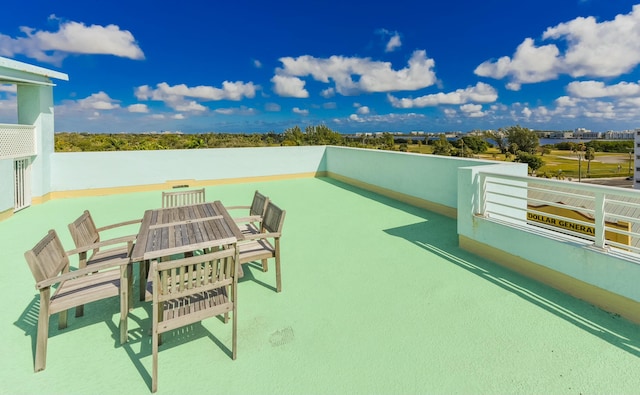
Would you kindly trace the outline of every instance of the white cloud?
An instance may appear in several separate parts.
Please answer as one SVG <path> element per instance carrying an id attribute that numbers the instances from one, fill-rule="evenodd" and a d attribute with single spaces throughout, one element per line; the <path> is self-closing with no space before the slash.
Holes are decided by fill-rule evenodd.
<path id="1" fill-rule="evenodd" d="M 456 110 L 454 109 L 448 108 L 443 109 L 443 111 L 447 118 L 452 118 L 457 116 L 458 114 Z"/>
<path id="2" fill-rule="evenodd" d="M 80 22 L 69 21 L 60 23 L 56 32 L 40 31 L 23 25 L 20 29 L 24 36 L 15 38 L 0 34 L 0 55 L 10 57 L 20 54 L 40 61 L 59 65 L 69 54 L 97 54 L 110 55 L 138 60 L 144 59 L 144 53 L 136 42 L 132 33 L 113 24 L 105 26 L 95 25 L 88 26 Z M 58 20 L 53 14 L 50 19 Z"/>
<path id="3" fill-rule="evenodd" d="M 262 64 L 259 60 L 255 59 L 253 61 L 254 67 L 258 68 L 262 68 L 263 65 Z"/>
<path id="4" fill-rule="evenodd" d="M 119 101 L 111 98 L 110 99 L 109 95 L 102 91 L 93 94 L 86 98 L 77 100 L 76 102 L 79 107 L 83 109 L 106 110 L 113 110 L 121 107 L 120 106 Z"/>
<path id="5" fill-rule="evenodd" d="M 9 84 L 0 84 L 0 92 L 4 92 L 13 93 L 13 94 L 17 93 L 17 85 Z"/>
<path id="6" fill-rule="evenodd" d="M 241 107 L 231 108 L 220 108 L 215 110 L 216 113 L 227 115 L 254 115 L 256 114 L 256 110 L 252 108 L 249 108 L 245 106 L 239 106 Z"/>
<path id="7" fill-rule="evenodd" d="M 482 105 L 476 104 L 466 104 L 461 106 L 460 105 L 460 110 L 468 117 L 475 118 L 479 117 L 483 117 L 486 115 L 482 110 Z"/>
<path id="8" fill-rule="evenodd" d="M 294 107 L 292 111 L 297 114 L 301 115 L 306 116 L 309 114 L 309 111 L 305 109 L 301 109 L 297 107 Z"/>
<path id="9" fill-rule="evenodd" d="M 545 81 L 557 78 L 561 74 L 567 74 L 573 77 L 613 77 L 632 71 L 640 62 L 640 5 L 635 5 L 629 14 L 619 14 L 612 20 L 599 22 L 593 17 L 581 17 L 546 29 L 542 36 L 542 40 L 564 40 L 563 52 L 553 43 L 537 47 L 532 38 L 525 39 L 518 47 L 513 57 L 505 56 L 495 61 L 489 60 L 478 66 L 475 71 L 477 75 L 499 79 L 510 78 L 509 88 L 518 90 L 521 84 Z"/>
<path id="10" fill-rule="evenodd" d="M 430 106 L 435 106 L 443 104 L 463 104 L 471 102 L 474 103 L 490 103 L 496 101 L 498 96 L 496 90 L 491 86 L 482 82 L 478 82 L 475 86 L 468 87 L 465 89 L 459 89 L 453 92 L 447 93 L 439 93 L 422 96 L 414 99 L 410 98 L 397 98 L 388 93 L 388 99 L 393 107 L 400 108 L 420 108 Z"/>
<path id="11" fill-rule="evenodd" d="M 189 100 L 178 100 L 167 104 L 172 108 L 177 111 L 186 112 L 204 112 L 208 108 L 192 100 L 188 101 Z"/>
<path id="12" fill-rule="evenodd" d="M 556 99 L 555 102 L 558 107 L 575 107 L 577 104 L 577 100 L 571 97 L 567 96 L 563 96 Z"/>
<path id="13" fill-rule="evenodd" d="M 349 123 L 353 122 L 362 123 L 369 123 L 373 125 L 378 124 L 385 124 L 389 127 L 396 127 L 398 123 L 406 122 L 425 119 L 427 117 L 423 114 L 411 113 L 402 114 L 394 113 L 379 115 L 372 115 L 360 116 L 356 114 L 352 114 L 346 118 L 334 118 L 332 121 L 337 124 Z"/>
<path id="14" fill-rule="evenodd" d="M 514 81 L 507 87 L 513 90 L 518 90 L 521 83 L 532 83 L 544 81 L 556 78 L 560 69 L 559 50 L 554 44 L 536 47 L 532 39 L 527 38 L 523 43 L 519 45 L 512 59 L 506 56 L 499 59 L 495 62 L 487 61 L 478 66 L 474 72 L 480 76 L 501 79 L 508 76 Z"/>
<path id="15" fill-rule="evenodd" d="M 326 109 L 336 109 L 337 107 L 337 103 L 335 102 L 327 102 L 323 104 L 322 107 Z"/>
<path id="16" fill-rule="evenodd" d="M 224 81 L 221 88 L 217 88 L 209 86 L 200 86 L 192 87 L 182 84 L 171 86 L 165 82 L 158 83 L 154 89 L 147 85 L 140 86 L 134 89 L 134 94 L 138 100 L 149 100 L 162 101 L 168 106 L 178 111 L 195 111 L 199 112 L 206 111 L 208 108 L 193 100 L 188 100 L 185 98 L 193 98 L 202 101 L 214 101 L 227 100 L 238 101 L 244 98 L 251 98 L 255 97 L 256 87 L 252 82 L 246 83 L 239 81 L 234 82 Z"/>
<path id="17" fill-rule="evenodd" d="M 331 87 L 332 88 L 328 88 L 321 91 L 320 94 L 323 98 L 327 99 L 332 97 L 335 96 L 335 89 Z"/>
<path id="18" fill-rule="evenodd" d="M 573 81 L 567 87 L 567 91 L 574 96 L 585 98 L 619 97 L 634 96 L 640 96 L 640 85 L 637 83 L 621 82 L 617 84 L 608 86 L 600 81 Z"/>
<path id="19" fill-rule="evenodd" d="M 574 123 L 577 118 L 587 122 L 606 122 L 601 126 L 610 130 L 612 121 L 635 124 L 640 116 L 640 98 L 633 98 L 625 97 L 618 100 L 608 101 L 591 98 L 579 98 L 563 96 L 556 99 L 552 107 L 540 106 L 536 107 L 521 103 L 514 103 L 503 115 L 497 114 L 496 118 L 507 119 L 504 115 L 508 112 L 512 122 L 531 122 L 543 125 L 549 122 L 557 122 L 563 119 L 570 120 Z"/>
<path id="20" fill-rule="evenodd" d="M 379 29 L 375 32 L 383 38 L 381 39 L 387 40 L 385 47 L 385 52 L 392 52 L 397 49 L 401 47 L 402 44 L 400 34 L 396 31 L 390 31 L 386 29 Z"/>
<path id="21" fill-rule="evenodd" d="M 361 115 L 365 115 L 370 113 L 370 110 L 368 106 L 362 106 L 357 109 L 357 113 Z"/>
<path id="22" fill-rule="evenodd" d="M 148 113 L 149 111 L 149 109 L 147 105 L 145 104 L 134 104 L 127 107 L 128 111 L 134 113 Z"/>
<path id="23" fill-rule="evenodd" d="M 279 58 L 284 67 L 276 69 L 276 75 L 271 79 L 274 83 L 276 93 L 282 96 L 299 97 L 308 97 L 308 93 L 304 88 L 304 81 L 300 78 L 311 76 L 314 80 L 325 83 L 334 82 L 336 92 L 342 95 L 354 95 L 364 92 L 386 92 L 404 90 L 416 90 L 436 84 L 436 77 L 433 68 L 435 64 L 434 60 L 427 58 L 425 50 L 414 51 L 408 63 L 408 67 L 398 70 L 394 70 L 389 62 L 372 61 L 368 58 L 333 56 L 329 58 L 317 58 L 307 55 L 295 58 L 289 57 Z M 323 95 L 332 92 L 324 90 Z"/>
<path id="24" fill-rule="evenodd" d="M 591 76 L 609 77 L 616 76 L 629 72 L 640 63 L 640 5 L 635 5 L 629 14 L 619 14 L 612 20 L 598 23 L 594 17 L 578 18 L 566 23 L 562 23 L 545 31 L 542 39 L 565 39 L 569 44 L 563 60 L 570 75 L 574 77 Z"/>
<path id="25" fill-rule="evenodd" d="M 304 87 L 306 82 L 299 78 L 290 76 L 282 75 L 275 75 L 271 80 L 274 85 L 274 92 L 280 96 L 285 97 L 305 98 L 309 97 L 309 93 Z"/>
<path id="26" fill-rule="evenodd" d="M 392 52 L 398 48 L 401 47 L 402 44 L 400 36 L 396 31 L 395 33 L 389 40 L 385 48 L 385 52 Z"/>
<path id="27" fill-rule="evenodd" d="M 281 107 L 280 105 L 276 103 L 270 102 L 271 103 L 266 103 L 264 109 L 265 107 L 265 111 L 272 112 L 277 112 L 281 111 Z"/>
<path id="28" fill-rule="evenodd" d="M 185 119 L 185 116 L 182 114 L 175 114 L 171 116 L 172 119 L 177 120 L 181 120 Z"/>
<path id="29" fill-rule="evenodd" d="M 140 100 L 149 100 L 170 101 L 177 98 L 191 97 L 205 101 L 210 101 L 229 100 L 238 101 L 244 98 L 251 98 L 255 97 L 256 87 L 252 82 L 245 83 L 241 81 L 234 82 L 224 81 L 221 88 L 217 88 L 209 86 L 200 86 L 192 87 L 182 84 L 171 86 L 165 82 L 158 83 L 155 90 L 146 85 L 135 88 L 135 95 Z"/>
<path id="30" fill-rule="evenodd" d="M 0 123 L 17 123 L 17 101 L 14 96 L 13 99 L 4 100 L 0 100 Z"/>

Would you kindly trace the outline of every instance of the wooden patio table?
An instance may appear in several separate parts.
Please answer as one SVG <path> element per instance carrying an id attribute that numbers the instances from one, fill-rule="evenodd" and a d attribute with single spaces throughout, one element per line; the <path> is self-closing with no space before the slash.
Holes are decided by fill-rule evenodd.
<path id="1" fill-rule="evenodd" d="M 213 242 L 218 241 L 217 245 L 221 246 L 235 243 L 245 238 L 233 219 L 220 201 L 215 201 L 192 205 L 146 210 L 144 214 L 134 248 L 131 254 L 131 262 L 140 262 L 140 300 L 145 300 L 146 277 L 150 260 L 166 257 L 176 254 L 193 252 L 197 250 L 211 247 Z"/>

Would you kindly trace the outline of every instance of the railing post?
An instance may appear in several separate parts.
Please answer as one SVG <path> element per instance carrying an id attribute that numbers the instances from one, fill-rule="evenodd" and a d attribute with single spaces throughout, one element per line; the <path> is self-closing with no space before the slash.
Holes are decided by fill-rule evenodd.
<path id="1" fill-rule="evenodd" d="M 594 242 L 596 247 L 603 248 L 605 247 L 605 196 L 604 192 L 599 191 L 595 193 L 594 202 L 595 216 L 594 220 L 595 232 L 595 240 Z"/>

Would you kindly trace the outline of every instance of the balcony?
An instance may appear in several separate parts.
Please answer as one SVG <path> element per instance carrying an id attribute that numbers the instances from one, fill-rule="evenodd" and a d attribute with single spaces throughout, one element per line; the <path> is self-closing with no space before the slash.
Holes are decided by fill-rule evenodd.
<path id="1" fill-rule="evenodd" d="M 65 226 L 88 208 L 99 225 L 140 217 L 145 209 L 160 206 L 160 190 L 179 185 L 205 186 L 208 200 L 218 199 L 227 204 L 246 204 L 257 188 L 287 210 L 283 240 L 283 293 L 275 294 L 273 268 L 264 274 L 256 265 L 247 268 L 239 290 L 238 360 L 229 358 L 230 330 L 216 318 L 167 335 L 159 353 L 159 392 L 303 393 L 633 393 L 640 359 L 640 333 L 638 325 L 568 294 L 594 293 L 608 304 L 640 300 L 637 288 L 638 254 L 606 243 L 605 238 L 584 238 L 527 223 L 525 207 L 529 191 L 525 169 L 520 165 L 331 147 L 292 148 L 52 155 L 51 189 L 43 202 L 0 222 L 3 257 L 10 274 L 1 290 L 3 333 L 1 366 L 5 391 L 15 393 L 148 393 L 151 382 L 150 305 L 138 302 L 129 317 L 129 344 L 119 346 L 117 299 L 86 306 L 84 318 L 69 317 L 69 328 L 59 332 L 54 318 L 51 323 L 46 371 L 33 374 L 33 357 L 38 307 L 34 283 L 22 254 L 51 228 L 57 229 L 68 250 L 73 244 Z M 547 285 L 530 278 L 550 271 L 563 272 L 552 278 L 581 285 L 561 293 L 553 280 Z M 603 195 L 595 206 L 597 235 L 604 235 L 609 195 Z M 493 262 L 511 256 L 514 264 L 548 265 L 536 272 L 526 265 L 527 277 Z M 510 184 L 506 199 L 494 196 L 497 182 Z M 111 236 L 135 233 L 135 227 Z M 223 166 L 233 157 L 237 166 Z M 571 183 L 574 188 L 594 188 Z M 632 228 L 628 237 L 638 238 Z"/>

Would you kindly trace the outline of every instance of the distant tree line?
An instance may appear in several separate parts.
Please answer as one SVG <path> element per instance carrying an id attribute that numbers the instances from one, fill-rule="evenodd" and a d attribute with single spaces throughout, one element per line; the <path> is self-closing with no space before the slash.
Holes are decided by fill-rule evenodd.
<path id="1" fill-rule="evenodd" d="M 298 125 L 287 129 L 281 133 L 274 132 L 249 134 L 221 133 L 177 134 L 179 133 L 119 134 L 55 133 L 55 148 L 57 152 L 187 149 L 245 147 L 324 145 L 346 146 L 375 149 L 408 151 L 408 144 L 428 144 L 432 146 L 432 153 L 436 155 L 466 157 L 472 157 L 485 152 L 491 147 L 495 147 L 508 159 L 527 164 L 532 173 L 544 165 L 542 157 L 552 149 L 584 152 L 584 158 L 590 162 L 595 156 L 595 152 L 629 153 L 633 148 L 634 142 L 629 140 L 611 141 L 592 140 L 584 143 L 562 142 L 551 145 L 539 146 L 540 131 L 536 131 L 516 125 L 480 134 L 469 134 L 450 142 L 443 133 L 436 139 L 424 138 L 412 139 L 396 138 L 390 133 L 363 134 L 355 136 L 345 136 L 323 125 L 307 126 L 303 131 Z"/>
<path id="2" fill-rule="evenodd" d="M 634 140 L 592 140 L 584 143 L 570 142 L 562 142 L 551 145 L 554 149 L 561 150 L 575 151 L 581 145 L 587 148 L 591 148 L 596 152 L 621 153 L 628 153 L 629 151 L 634 149 Z"/>
<path id="3" fill-rule="evenodd" d="M 281 133 L 274 132 L 249 134 L 241 133 L 200 133 L 192 134 L 170 133 L 146 133 L 142 134 L 124 133 L 110 133 L 104 134 L 63 132 L 55 134 L 55 152 L 62 152 L 154 150 L 250 147 L 290 146 L 315 145 L 331 145 L 393 150 L 395 146 L 393 135 L 389 133 L 381 133 L 374 136 L 366 135 L 347 137 L 323 125 L 317 126 L 307 126 L 303 131 L 298 125 L 288 129 Z"/>

